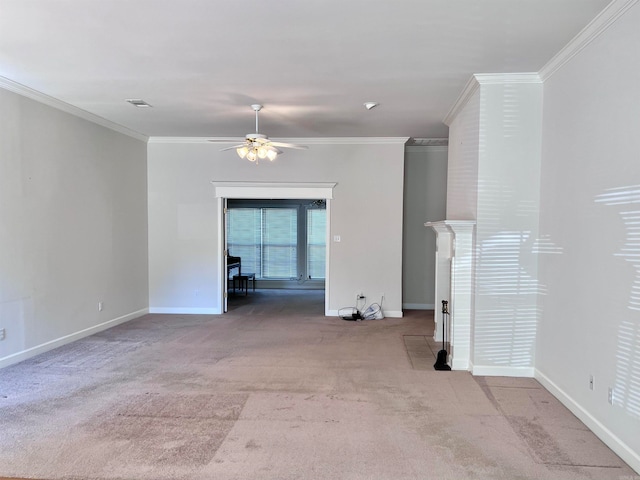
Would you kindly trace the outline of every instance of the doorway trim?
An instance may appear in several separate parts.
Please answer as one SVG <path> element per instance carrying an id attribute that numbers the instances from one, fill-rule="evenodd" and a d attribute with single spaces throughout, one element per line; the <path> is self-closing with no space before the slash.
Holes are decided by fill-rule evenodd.
<path id="1" fill-rule="evenodd" d="M 325 199 L 327 215 L 326 248 L 325 295 L 325 315 L 329 314 L 330 251 L 331 247 L 330 236 L 330 207 L 334 189 L 338 182 L 322 182 L 245 182 L 211 181 L 217 199 L 218 221 L 218 238 L 217 259 L 224 259 L 224 199 Z M 218 277 L 220 286 L 218 302 L 221 314 L 224 309 L 224 294 L 226 275 L 226 269 L 223 261 L 218 261 Z"/>

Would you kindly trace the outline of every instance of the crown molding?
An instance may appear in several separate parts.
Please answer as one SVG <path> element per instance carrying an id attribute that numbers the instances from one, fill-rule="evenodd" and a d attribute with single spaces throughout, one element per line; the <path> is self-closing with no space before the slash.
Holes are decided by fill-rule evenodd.
<path id="1" fill-rule="evenodd" d="M 564 65 L 577 55 L 588 45 L 599 36 L 603 33 L 620 17 L 636 4 L 640 0 L 614 0 L 603 10 L 564 47 L 541 68 L 539 72 L 542 81 L 546 81 L 550 77 Z"/>
<path id="2" fill-rule="evenodd" d="M 18 83 L 5 77 L 0 76 L 0 88 L 7 90 L 72 115 L 141 141 L 147 142 L 148 138 L 147 136 L 134 131 L 67 103 Z"/>
<path id="3" fill-rule="evenodd" d="M 454 119 L 467 104 L 471 98 L 480 87 L 475 75 L 472 75 L 467 82 L 464 88 L 443 120 L 446 125 L 450 126 Z"/>
<path id="4" fill-rule="evenodd" d="M 475 74 L 474 76 L 477 82 L 481 85 L 510 84 L 535 84 L 542 83 L 542 80 L 537 72 L 523 72 L 521 73 L 499 73 Z"/>
<path id="5" fill-rule="evenodd" d="M 594 40 L 604 32 L 619 18 L 635 5 L 639 0 L 614 0 L 604 9 L 566 45 L 543 66 L 538 73 L 510 74 L 476 74 L 471 76 L 460 95 L 443 120 L 448 127 L 477 90 L 481 84 L 518 83 L 543 83 Z"/>
<path id="6" fill-rule="evenodd" d="M 286 142 L 290 141 L 304 144 L 315 145 L 350 145 L 354 144 L 359 145 L 378 145 L 385 144 L 390 145 L 397 144 L 404 145 L 409 141 L 410 137 L 326 137 L 324 138 L 302 138 L 280 139 Z"/>
<path id="7" fill-rule="evenodd" d="M 405 153 L 414 153 L 437 152 L 448 152 L 448 146 L 444 146 L 438 145 L 439 146 L 431 145 L 409 145 L 405 146 Z"/>
<path id="8" fill-rule="evenodd" d="M 534 72 L 526 72 L 522 73 L 502 73 L 480 74 L 474 74 L 470 77 L 458 98 L 442 121 L 449 127 L 454 119 L 467 104 L 473 95 L 474 95 L 481 85 L 514 84 L 541 84 L 542 80 L 539 74 Z"/>
<path id="9" fill-rule="evenodd" d="M 407 147 L 412 146 L 448 146 L 449 141 L 448 137 L 436 138 L 417 138 L 413 137 L 407 145 Z"/>
<path id="10" fill-rule="evenodd" d="M 409 139 L 409 137 L 334 137 L 312 138 L 281 138 L 270 138 L 274 141 L 309 145 L 350 145 L 357 144 L 364 145 L 395 144 L 400 144 L 404 145 Z M 148 138 L 148 143 L 153 144 L 209 144 L 211 140 L 216 140 L 221 137 L 173 137 L 153 136 Z M 245 137 L 237 137 L 238 142 L 244 141 Z M 222 138 L 227 139 L 230 137 L 223 137 Z"/>
<path id="11" fill-rule="evenodd" d="M 210 140 L 217 140 L 223 137 L 180 137 L 158 136 L 151 136 L 148 140 L 148 144 L 211 144 Z M 237 142 L 242 142 L 246 139 L 243 137 L 237 137 Z M 224 137 L 225 140 L 233 137 Z M 228 142 L 231 144 L 234 142 L 230 141 Z"/>

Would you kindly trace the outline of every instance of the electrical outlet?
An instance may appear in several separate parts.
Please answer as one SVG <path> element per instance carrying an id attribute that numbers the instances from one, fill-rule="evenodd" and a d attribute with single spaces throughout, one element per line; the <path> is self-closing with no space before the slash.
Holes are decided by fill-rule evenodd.
<path id="1" fill-rule="evenodd" d="M 589 377 L 589 388 L 590 390 L 594 390 L 594 377 L 595 376 L 591 375 Z"/>
<path id="2" fill-rule="evenodd" d="M 6 333 L 5 328 L 0 328 L 0 341 L 5 340 L 6 336 Z"/>
<path id="3" fill-rule="evenodd" d="M 104 308 L 103 302 L 98 302 L 98 311 L 103 311 L 103 306 Z"/>
<path id="4" fill-rule="evenodd" d="M 608 403 L 611 405 L 613 405 L 614 399 L 614 391 L 612 387 L 609 387 L 608 392 Z"/>

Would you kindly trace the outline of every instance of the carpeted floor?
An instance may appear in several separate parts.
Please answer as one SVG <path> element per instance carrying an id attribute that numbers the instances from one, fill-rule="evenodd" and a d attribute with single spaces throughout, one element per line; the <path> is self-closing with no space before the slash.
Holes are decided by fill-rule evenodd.
<path id="1" fill-rule="evenodd" d="M 262 479 L 559 479 L 633 479 L 640 478 L 590 431 L 533 379 L 474 377 L 465 372 L 435 372 L 431 367 L 440 346 L 432 341 L 432 313 L 410 310 L 404 318 L 354 322 L 323 316 L 323 291 L 261 291 L 229 299 L 229 313 L 222 316 L 186 315 L 149 315 L 10 367 L 0 370 L 0 476 L 44 479 L 187 479 L 191 480 Z"/>

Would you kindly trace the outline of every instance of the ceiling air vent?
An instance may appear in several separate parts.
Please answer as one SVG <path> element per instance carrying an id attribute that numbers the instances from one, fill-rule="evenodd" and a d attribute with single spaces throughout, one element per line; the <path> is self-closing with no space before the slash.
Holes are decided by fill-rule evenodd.
<path id="1" fill-rule="evenodd" d="M 142 99 L 126 99 L 127 102 L 137 107 L 144 108 L 153 107 Z"/>

